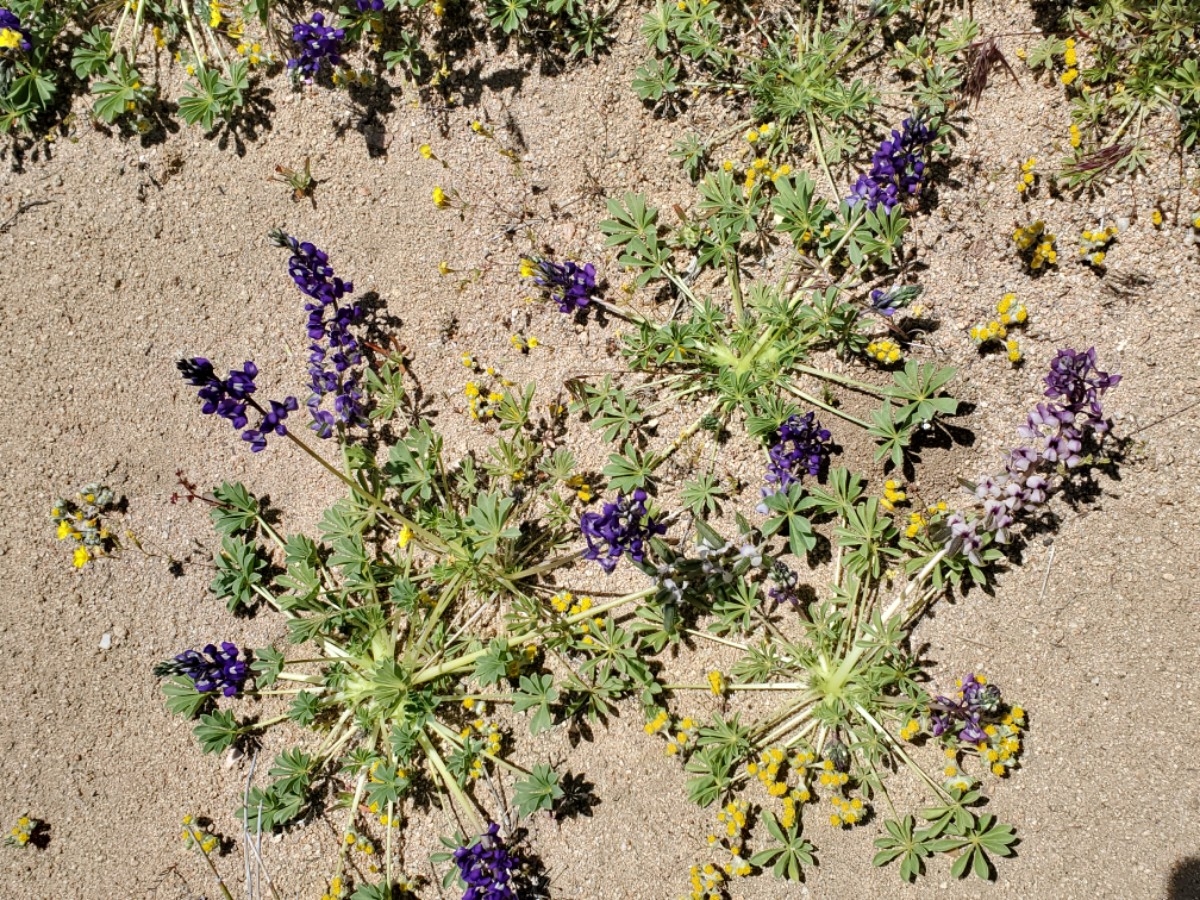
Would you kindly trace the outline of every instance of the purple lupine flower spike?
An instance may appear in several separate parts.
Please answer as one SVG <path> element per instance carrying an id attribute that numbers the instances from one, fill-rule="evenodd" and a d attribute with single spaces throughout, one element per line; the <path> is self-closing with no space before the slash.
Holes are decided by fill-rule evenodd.
<path id="1" fill-rule="evenodd" d="M 459 877 L 468 885 L 462 900 L 518 900 L 516 880 L 520 864 L 520 858 L 505 846 L 499 835 L 499 826 L 492 822 L 485 833 L 469 846 L 460 847 L 454 851 L 453 858 L 459 870 Z"/>
<path id="2" fill-rule="evenodd" d="M 881 203 L 888 212 L 898 203 L 919 193 L 925 169 L 922 153 L 935 137 L 932 129 L 917 117 L 904 120 L 901 133 L 893 129 L 890 139 L 884 140 L 873 155 L 871 172 L 860 175 L 847 201 L 851 206 L 864 201 L 873 212 Z"/>
<path id="3" fill-rule="evenodd" d="M 315 77 L 326 62 L 333 68 L 342 63 L 342 43 L 345 38 L 344 29 L 325 25 L 325 16 L 320 12 L 314 12 L 310 22 L 293 24 L 292 39 L 299 48 L 298 56 L 288 60 L 287 67 L 296 70 L 309 82 Z"/>
<path id="4" fill-rule="evenodd" d="M 201 693 L 214 693 L 219 691 L 224 697 L 234 697 L 241 693 L 245 681 L 249 674 L 246 659 L 239 659 L 240 651 L 234 643 L 222 642 L 219 647 L 210 643 L 200 651 L 190 649 L 155 667 L 155 673 L 160 676 L 169 675 L 183 675 L 191 680 L 196 690 Z"/>
<path id="5" fill-rule="evenodd" d="M 646 543 L 654 536 L 665 533 L 666 528 L 648 513 L 646 508 L 647 492 L 637 488 L 629 495 L 619 494 L 616 501 L 604 504 L 602 512 L 588 512 L 581 517 L 580 528 L 588 546 L 583 558 L 598 561 L 605 572 L 612 573 L 621 555 L 627 553 L 637 564 L 645 560 Z"/>

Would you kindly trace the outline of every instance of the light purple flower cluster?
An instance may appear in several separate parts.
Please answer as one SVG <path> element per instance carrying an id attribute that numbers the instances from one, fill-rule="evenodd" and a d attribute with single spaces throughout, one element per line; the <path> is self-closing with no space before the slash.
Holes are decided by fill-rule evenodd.
<path id="1" fill-rule="evenodd" d="M 562 313 L 571 313 L 586 307 L 596 292 L 595 266 L 589 263 L 582 266 L 572 261 L 557 264 L 545 259 L 533 260 L 532 274 L 533 282 L 543 289 L 551 300 L 557 304 Z"/>
<path id="2" fill-rule="evenodd" d="M 1050 489 L 1049 474 L 1074 468 L 1082 462 L 1083 443 L 1088 431 L 1104 435 L 1111 425 L 1104 417 L 1101 402 L 1103 393 L 1120 382 L 1121 376 L 1100 371 L 1096 366 L 1094 347 L 1085 352 L 1063 349 L 1056 354 L 1045 379 L 1047 402 L 1039 403 L 1018 430 L 1024 444 L 1008 452 L 1003 473 L 983 478 L 975 487 L 974 493 L 982 508 L 982 516 L 968 518 L 959 511 L 949 516 L 946 523 L 950 530 L 947 546 L 950 553 L 962 552 L 973 565 L 980 566 L 984 535 L 990 533 L 997 542 L 1006 544 L 1018 513 L 1045 503 Z"/>
<path id="3" fill-rule="evenodd" d="M 869 210 L 874 211 L 881 203 L 888 212 L 897 204 L 919 192 L 925 168 L 922 153 L 935 136 L 932 129 L 917 118 L 908 118 L 902 124 L 902 132 L 892 130 L 890 139 L 884 140 L 873 155 L 871 171 L 859 177 L 847 202 L 852 206 L 861 201 L 865 201 Z"/>
<path id="4" fill-rule="evenodd" d="M 314 12 L 310 22 L 293 24 L 292 41 L 299 46 L 299 56 L 288 60 L 287 68 L 297 70 L 303 77 L 310 81 L 317 75 L 323 63 L 327 62 L 332 68 L 342 63 L 342 43 L 345 37 L 345 29 L 325 25 L 325 16 L 320 12 Z"/>
<path id="5" fill-rule="evenodd" d="M 768 449 L 769 461 L 762 496 L 766 497 L 788 488 L 792 483 L 801 481 L 804 475 L 819 476 L 829 458 L 831 435 L 830 431 L 823 428 L 815 418 L 815 413 L 811 411 L 802 416 L 794 414 L 779 426 L 776 443 Z"/>
<path id="6" fill-rule="evenodd" d="M 485 833 L 469 846 L 460 847 L 454 851 L 453 858 L 459 870 L 459 876 L 468 885 L 461 900 L 518 900 L 516 873 L 520 866 L 520 858 L 507 849 L 498 834 L 499 826 L 492 822 Z"/>
<path id="7" fill-rule="evenodd" d="M 0 32 L 9 31 L 17 36 L 15 49 L 19 49 L 22 52 L 28 52 L 31 48 L 31 44 L 28 38 L 28 30 L 23 27 L 19 19 L 13 12 L 6 8 L 0 8 Z"/>
<path id="8" fill-rule="evenodd" d="M 626 553 L 637 563 L 644 562 L 646 542 L 654 536 L 665 533 L 666 528 L 649 514 L 646 508 L 647 492 L 637 488 L 630 495 L 620 494 L 614 502 L 604 504 L 602 512 L 587 512 L 581 518 L 580 527 L 588 548 L 584 554 L 584 559 L 597 560 L 606 573 L 612 573 L 621 554 Z"/>
<path id="9" fill-rule="evenodd" d="M 984 730 L 984 723 L 989 719 L 997 717 L 1002 707 L 1001 693 L 995 685 L 980 683 L 972 672 L 963 678 L 958 700 L 939 695 L 930 705 L 932 734 L 936 737 L 949 733 L 957 737 L 962 744 L 975 746 L 988 741 L 988 736 Z"/>
<path id="10" fill-rule="evenodd" d="M 361 304 L 339 302 L 353 290 L 353 283 L 336 277 L 325 253 L 309 242 L 302 242 L 280 231 L 271 235 L 275 243 L 291 252 L 287 268 L 296 285 L 311 300 L 304 307 L 308 314 L 307 333 L 311 341 L 308 371 L 312 393 L 306 403 L 313 419 L 312 427 L 319 437 L 327 438 L 333 435 L 335 423 L 353 425 L 363 422 L 364 413 L 359 375 L 355 368 L 363 363 L 361 348 L 351 329 L 362 323 L 365 314 Z M 329 394 L 333 395 L 333 411 L 321 409 L 322 399 Z"/>
<path id="11" fill-rule="evenodd" d="M 250 396 L 257 391 L 255 380 L 259 371 L 253 362 L 245 361 L 242 370 L 231 370 L 227 379 L 218 378 L 210 361 L 201 357 L 178 360 L 177 367 L 188 383 L 199 388 L 198 396 L 202 403 L 202 413 L 206 415 L 216 414 L 229 421 L 234 428 L 241 431 L 241 438 L 249 443 L 253 452 L 265 450 L 268 434 L 287 435 L 287 430 L 284 421 L 289 413 L 298 409 L 296 398 L 289 396 L 282 402 L 269 400 L 269 412 Z M 257 428 L 248 428 L 247 408 L 251 408 L 261 414 L 262 418 Z"/>
<path id="12" fill-rule="evenodd" d="M 219 647 L 213 644 L 206 645 L 201 651 L 190 649 L 155 667 L 155 673 L 160 676 L 171 675 L 182 675 L 190 679 L 199 693 L 220 692 L 226 697 L 235 697 L 241 692 L 248 674 L 246 659 L 239 659 L 239 647 L 229 642 L 222 642 Z"/>

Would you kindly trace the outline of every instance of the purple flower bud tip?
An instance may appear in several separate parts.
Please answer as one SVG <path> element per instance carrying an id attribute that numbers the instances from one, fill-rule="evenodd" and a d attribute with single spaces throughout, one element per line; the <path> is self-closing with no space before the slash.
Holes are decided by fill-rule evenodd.
<path id="1" fill-rule="evenodd" d="M 597 561 L 606 573 L 612 573 L 621 555 L 627 553 L 637 564 L 645 560 L 645 543 L 653 537 L 665 533 L 666 528 L 649 514 L 645 505 L 648 495 L 643 489 L 636 489 L 629 495 L 619 494 L 615 501 L 604 504 L 603 512 L 587 512 L 581 517 L 580 528 L 588 546 L 583 558 Z"/>

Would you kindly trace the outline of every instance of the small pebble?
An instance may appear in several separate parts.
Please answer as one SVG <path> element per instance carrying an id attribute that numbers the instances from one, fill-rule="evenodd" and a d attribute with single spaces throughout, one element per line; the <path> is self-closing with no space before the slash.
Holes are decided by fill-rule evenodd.
<path id="1" fill-rule="evenodd" d="M 105 632 L 102 636 L 99 643 L 99 650 L 106 651 L 110 649 L 112 645 L 112 636 L 110 632 Z"/>

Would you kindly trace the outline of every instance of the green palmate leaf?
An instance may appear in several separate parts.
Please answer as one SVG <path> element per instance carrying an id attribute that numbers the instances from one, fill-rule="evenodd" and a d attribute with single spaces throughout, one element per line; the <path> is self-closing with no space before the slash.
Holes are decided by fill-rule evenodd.
<path id="1" fill-rule="evenodd" d="M 514 801 L 521 818 L 527 818 L 535 812 L 541 810 L 550 811 L 553 807 L 554 802 L 562 797 L 564 793 L 559 784 L 559 775 L 548 765 L 540 763 L 534 765 L 528 777 L 517 781 L 514 786 Z"/>
<path id="2" fill-rule="evenodd" d="M 737 750 L 727 745 L 716 744 L 702 747 L 691 756 L 685 765 L 685 771 L 695 776 L 689 779 L 686 785 L 690 801 L 701 806 L 709 806 L 732 786 L 732 778 L 740 756 Z"/>
<path id="3" fill-rule="evenodd" d="M 962 835 L 952 835 L 934 840 L 929 843 L 930 848 L 936 852 L 955 852 L 960 853 L 951 868 L 951 875 L 961 879 L 971 870 L 981 880 L 990 880 L 995 876 L 989 854 L 1007 858 L 1015 853 L 1013 845 L 1018 841 L 1011 826 L 998 822 L 994 816 L 986 814 L 978 817 Z"/>
<path id="4" fill-rule="evenodd" d="M 814 865 L 813 845 L 800 837 L 800 824 L 798 818 L 786 831 L 770 811 L 764 811 L 763 819 L 772 837 L 778 842 L 777 846 L 770 847 L 753 855 L 750 860 L 751 865 L 763 867 L 771 865 L 775 876 L 783 879 L 797 881 L 803 879 L 803 867 Z"/>
<path id="5" fill-rule="evenodd" d="M 676 79 L 680 70 L 669 60 L 652 58 L 647 60 L 637 69 L 633 83 L 633 88 L 641 100 L 656 102 L 662 100 L 664 96 L 675 92 L 679 88 Z"/>
<path id="6" fill-rule="evenodd" d="M 909 815 L 901 821 L 888 820 L 884 822 L 888 834 L 875 839 L 875 846 L 879 849 L 872 861 L 873 866 L 884 866 L 900 858 L 899 876 L 903 881 L 912 882 L 919 875 L 924 874 L 924 859 L 931 855 L 934 851 L 931 845 L 935 834 L 932 829 L 916 831 L 913 817 Z"/>
<path id="7" fill-rule="evenodd" d="M 514 695 L 514 711 L 521 712 L 533 709 L 534 713 L 530 720 L 530 732 L 535 735 L 549 729 L 553 723 L 551 710 L 551 706 L 558 701 L 560 695 L 558 689 L 553 684 L 552 675 L 536 675 L 530 676 L 520 676 L 519 689 Z"/>
<path id="8" fill-rule="evenodd" d="M 197 714 L 211 704 L 211 694 L 198 692 L 191 679 L 181 676 L 177 676 L 164 683 L 162 687 L 168 709 L 174 714 L 181 715 L 189 719 L 195 718 Z"/>
<path id="9" fill-rule="evenodd" d="M 813 242 L 833 216 L 823 199 L 814 199 L 815 184 L 807 174 L 801 172 L 789 177 L 775 179 L 776 194 L 771 203 L 776 220 L 775 227 L 790 236 L 797 247 L 802 247 Z"/>
<path id="10" fill-rule="evenodd" d="M 897 421 L 903 425 L 917 424 L 931 421 L 938 415 L 954 415 L 957 411 L 957 400 L 951 397 L 941 396 L 943 387 L 955 376 L 956 370 L 951 367 L 940 368 L 931 363 L 919 363 L 911 358 L 906 364 L 904 370 L 893 373 L 894 387 L 887 390 L 890 397 L 906 402 L 896 414 Z"/>
<path id="11" fill-rule="evenodd" d="M 321 708 L 321 701 L 319 695 L 308 691 L 302 691 L 293 698 L 287 713 L 289 719 L 304 727 L 311 725 L 316 720 Z"/>
<path id="12" fill-rule="evenodd" d="M 281 791 L 287 793 L 306 793 L 310 785 L 312 774 L 316 769 L 317 759 L 298 748 L 293 748 L 278 755 L 269 771 L 270 777 L 276 779 L 275 785 Z"/>
<path id="13" fill-rule="evenodd" d="M 232 712 L 219 710 L 208 714 L 201 715 L 200 722 L 194 729 L 194 733 L 204 753 L 219 753 L 229 748 L 238 737 L 240 730 Z"/>
<path id="14" fill-rule="evenodd" d="M 867 433 L 876 439 L 878 446 L 875 452 L 875 461 L 887 459 L 893 467 L 900 467 L 903 463 L 905 451 L 909 445 L 915 426 L 896 421 L 894 406 L 886 402 L 872 414 L 872 424 Z"/>
<path id="15" fill-rule="evenodd" d="M 487 0 L 486 9 L 492 27 L 499 28 L 506 34 L 510 34 L 518 29 L 522 23 L 526 20 L 533 5 L 533 0 Z"/>
<path id="16" fill-rule="evenodd" d="M 254 675 L 256 685 L 259 689 L 268 688 L 277 681 L 279 674 L 283 671 L 285 660 L 284 655 L 272 647 L 265 647 L 253 651 L 253 660 L 251 664 L 251 669 Z"/>
<path id="17" fill-rule="evenodd" d="M 490 686 L 497 683 L 508 675 L 508 670 L 518 651 L 510 649 L 506 640 L 502 638 L 495 638 L 490 643 L 485 654 L 476 661 L 474 671 L 474 677 L 482 686 Z"/>
<path id="18" fill-rule="evenodd" d="M 385 809 L 388 803 L 396 803 L 407 791 L 411 783 L 407 773 L 394 763 L 381 763 L 375 767 L 366 789 L 368 805 L 377 804 L 380 809 Z"/>
<path id="19" fill-rule="evenodd" d="M 786 527 L 789 541 L 789 548 L 794 555 L 803 556 L 816 546 L 817 538 L 810 521 L 803 513 L 817 505 L 812 498 L 806 496 L 802 485 L 794 481 L 786 490 L 778 491 L 764 499 L 764 503 L 768 510 L 768 519 L 762 526 L 762 534 L 768 538 Z"/>
<path id="20" fill-rule="evenodd" d="M 138 69 L 129 62 L 124 55 L 115 58 L 115 65 L 109 65 L 105 70 L 105 78 L 94 83 L 91 89 L 97 98 L 93 108 L 95 115 L 107 124 L 112 124 L 145 99 L 145 94 Z"/>
<path id="21" fill-rule="evenodd" d="M 213 494 L 218 505 L 210 508 L 210 516 L 217 532 L 227 536 L 232 536 L 239 533 L 248 537 L 253 535 L 260 513 L 259 501 L 240 483 L 224 482 L 214 490 Z"/>
<path id="22" fill-rule="evenodd" d="M 300 818 L 310 803 L 305 792 L 290 793 L 281 789 L 278 784 L 273 784 L 266 788 L 253 787 L 248 794 L 246 804 L 236 811 L 237 818 L 242 821 L 249 832 L 254 833 L 258 831 L 270 832 Z"/>
<path id="23" fill-rule="evenodd" d="M 521 536 L 520 528 L 506 524 L 514 505 L 513 500 L 509 497 L 493 493 L 479 495 L 466 520 L 473 530 L 474 555 L 477 560 L 494 555 L 499 551 L 501 541 L 513 540 Z"/>
<path id="24" fill-rule="evenodd" d="M 404 401 L 405 391 L 403 378 L 405 370 L 402 364 L 394 364 L 388 360 L 379 369 L 369 368 L 365 371 L 364 383 L 366 390 L 375 402 L 374 408 L 369 412 L 369 418 L 375 421 L 387 421 L 394 417 Z"/>
<path id="25" fill-rule="evenodd" d="M 689 509 L 698 517 L 713 514 L 719 513 L 720 507 L 719 500 L 727 496 L 728 491 L 719 478 L 712 473 L 702 473 L 695 478 L 684 483 L 680 496 L 683 503 Z"/>
<path id="26" fill-rule="evenodd" d="M 648 450 L 644 453 L 638 450 L 631 442 L 626 441 L 623 454 L 610 454 L 608 465 L 603 468 L 602 473 L 609 478 L 611 488 L 624 492 L 639 488 L 653 490 L 652 476 L 658 461 L 654 453 Z"/>
<path id="27" fill-rule="evenodd" d="M 599 223 L 600 230 L 607 236 L 606 245 L 612 247 L 621 247 L 623 251 L 618 261 L 624 266 L 642 270 L 636 281 L 639 287 L 654 279 L 663 277 L 663 267 L 670 262 L 670 250 L 659 240 L 657 228 L 657 209 L 646 205 L 645 198 L 638 194 L 626 193 L 620 202 L 610 198 L 607 203 L 610 218 Z"/>
<path id="28" fill-rule="evenodd" d="M 227 537 L 222 540 L 221 551 L 214 557 L 218 575 L 211 584 L 210 589 L 220 599 L 226 600 L 228 609 L 232 611 L 252 606 L 257 598 L 256 588 L 261 588 L 269 563 L 256 544 L 249 544 L 239 537 Z"/>
<path id="29" fill-rule="evenodd" d="M 110 30 L 95 25 L 91 30 L 82 35 L 82 44 L 76 47 L 72 55 L 71 65 L 76 77 L 84 80 L 105 70 L 112 56 L 113 46 Z"/>

